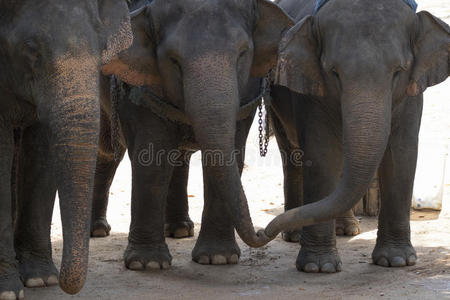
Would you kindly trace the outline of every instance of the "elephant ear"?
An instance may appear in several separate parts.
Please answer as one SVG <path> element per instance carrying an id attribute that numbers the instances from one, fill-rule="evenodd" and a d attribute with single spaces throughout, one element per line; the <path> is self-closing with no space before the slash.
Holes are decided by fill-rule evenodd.
<path id="1" fill-rule="evenodd" d="M 103 31 L 103 35 L 105 39 L 104 43 L 105 47 L 102 52 L 102 64 L 106 64 L 112 60 L 117 54 L 131 46 L 133 38 L 128 11 L 127 2 L 123 0 L 98 0 L 97 4 Z"/>
<path id="2" fill-rule="evenodd" d="M 417 14 L 418 18 L 418 32 L 414 44 L 414 50 L 415 60 L 409 85 L 407 91 L 408 95 L 415 96 L 425 91 L 427 87 L 435 85 L 444 81 L 450 75 L 450 27 L 444 22 L 426 11 L 422 11 Z"/>
<path id="3" fill-rule="evenodd" d="M 257 0 L 257 20 L 255 29 L 253 34 L 254 50 L 254 58 L 251 72 L 251 76 L 256 77 L 263 77 L 276 65 L 278 45 L 283 33 L 295 24 L 293 21 L 279 6 L 268 0 Z"/>
<path id="4" fill-rule="evenodd" d="M 287 87 L 293 91 L 298 93 L 316 96 L 324 96 L 325 93 L 324 82 L 321 71 L 319 59 L 319 43 L 313 32 L 313 16 L 308 16 L 298 23 L 287 32 L 280 43 L 277 67 L 275 77 L 275 84 Z"/>
<path id="5" fill-rule="evenodd" d="M 153 28 L 151 14 L 151 4 L 147 7 L 142 7 L 134 10 L 130 13 L 131 17 L 131 27 L 133 34 L 133 41 L 131 46 L 117 55 L 107 64 L 102 67 L 102 71 L 104 75 L 114 75 L 126 83 L 136 86 L 148 86 L 154 88 L 155 92 L 159 92 L 161 85 L 161 79 L 157 63 L 155 34 Z"/>

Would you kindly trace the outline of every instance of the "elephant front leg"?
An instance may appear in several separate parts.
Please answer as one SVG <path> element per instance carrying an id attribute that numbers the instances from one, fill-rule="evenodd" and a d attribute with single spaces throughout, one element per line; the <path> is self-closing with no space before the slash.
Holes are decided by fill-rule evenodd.
<path id="1" fill-rule="evenodd" d="M 16 256 L 14 248 L 13 236 L 12 217 L 11 213 L 12 209 L 11 194 L 11 175 L 14 147 L 13 130 L 6 128 L 0 128 L 0 166 L 2 167 L 0 175 L 0 300 L 7 300 L 24 299 L 23 285 L 20 279 L 20 275 L 17 266 Z"/>
<path id="2" fill-rule="evenodd" d="M 309 99 L 302 99 L 297 102 L 302 107 L 298 111 L 298 119 L 297 130 L 299 130 L 299 141 L 300 147 L 304 152 L 303 161 L 308 162 L 303 168 L 303 197 L 305 205 L 311 203 L 318 201 L 332 193 L 336 188 L 339 181 L 342 168 L 342 151 L 340 146 L 341 140 L 338 134 L 335 134 L 339 129 L 334 128 L 332 123 L 324 112 Z M 303 227 L 300 239 L 301 250 L 298 255 L 296 263 L 297 269 L 304 272 L 313 273 L 319 272 L 326 273 L 333 273 L 341 271 L 342 265 L 336 246 L 335 227 L 335 222 L 333 220 L 319 224 Z"/>
<path id="3" fill-rule="evenodd" d="M 132 270 L 157 269 L 168 269 L 171 264 L 172 258 L 165 240 L 164 231 L 164 207 L 173 170 L 173 166 L 169 163 L 167 155 L 169 149 L 175 149 L 169 146 L 163 147 L 160 145 L 151 144 L 153 150 L 148 153 L 149 145 L 141 142 L 154 141 L 157 139 L 144 139 L 138 136 L 134 141 L 140 144 L 129 146 L 130 159 L 132 163 L 132 185 L 131 218 L 130 231 L 128 239 L 128 245 L 124 255 L 124 260 L 126 267 Z"/>
<path id="4" fill-rule="evenodd" d="M 198 239 L 192 253 L 192 260 L 200 264 L 211 264 L 215 265 L 232 264 L 237 264 L 240 256 L 240 250 L 236 242 L 235 237 L 234 228 L 231 217 L 226 214 L 225 204 L 220 199 L 219 194 L 214 185 L 208 178 L 204 178 L 204 187 L 205 201 L 201 228 Z"/>
<path id="5" fill-rule="evenodd" d="M 180 157 L 177 161 L 173 173 L 169 188 L 166 205 L 165 216 L 165 237 L 182 238 L 194 236 L 194 224 L 189 216 L 189 208 L 187 190 L 189 171 L 189 164 L 192 152 L 182 151 Z"/>
<path id="6" fill-rule="evenodd" d="M 391 134 L 387 148 L 380 167 L 380 178 L 381 208 L 379 217 L 378 234 L 376 245 L 371 256 L 375 264 L 387 267 L 398 267 L 414 265 L 417 259 L 416 253 L 411 243 L 410 236 L 410 212 L 412 195 L 416 166 L 418 147 L 418 137 L 422 108 L 422 101 L 421 96 L 414 99 L 407 99 L 408 104 L 405 111 L 401 114 L 401 120 L 398 122 L 399 126 L 394 128 Z"/>
<path id="7" fill-rule="evenodd" d="M 206 178 L 204 175 L 204 187 L 205 203 L 202 218 L 202 225 L 197 242 L 192 252 L 192 260 L 200 264 L 210 264 L 215 265 L 238 264 L 240 255 L 240 249 L 236 242 L 235 236 L 234 225 L 232 221 L 232 217 L 227 214 L 226 204 L 219 196 L 219 192 L 216 187 L 219 183 L 213 178 Z M 253 119 L 253 114 L 248 119 L 238 122 L 235 140 L 236 149 L 234 158 L 238 166 L 241 175 L 244 167 L 245 151 L 245 146 L 247 138 Z M 232 163 L 224 161 L 226 165 Z M 229 187 L 233 189 L 238 187 Z"/>
<path id="8" fill-rule="evenodd" d="M 50 152 L 48 127 L 39 123 L 24 130 L 19 158 L 18 195 L 18 207 L 15 234 L 15 245 L 21 278 L 27 288 L 50 286 L 58 284 L 58 272 L 53 262 L 50 235 L 51 224 L 54 202 L 56 194 L 56 186 L 54 178 L 54 170 Z"/>
<path id="9" fill-rule="evenodd" d="M 359 221 L 355 216 L 353 212 L 353 210 L 349 210 L 344 214 L 336 218 L 336 235 L 341 236 L 355 236 L 359 234 L 360 232 L 360 226 Z"/>

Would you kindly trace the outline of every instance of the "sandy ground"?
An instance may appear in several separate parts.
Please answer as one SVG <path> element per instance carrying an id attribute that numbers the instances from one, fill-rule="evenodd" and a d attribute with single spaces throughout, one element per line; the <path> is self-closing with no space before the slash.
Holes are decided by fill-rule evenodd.
<path id="1" fill-rule="evenodd" d="M 67 296 L 57 287 L 26 290 L 26 297 L 31 300 L 52 299 L 233 299 L 241 298 L 270 299 L 369 299 L 382 297 L 388 299 L 435 299 L 450 298 L 450 218 L 438 218 L 439 213 L 413 212 L 412 231 L 412 241 L 417 251 L 419 259 L 416 266 L 396 269 L 383 268 L 373 265 L 370 258 L 376 237 L 377 219 L 365 217 L 361 219 L 362 234 L 352 238 L 338 238 L 338 247 L 343 263 L 343 272 L 331 275 L 299 273 L 295 267 L 295 261 L 300 245 L 287 243 L 278 238 L 267 246 L 260 249 L 251 249 L 239 241 L 242 252 L 240 264 L 233 266 L 202 266 L 191 261 L 191 252 L 197 238 L 179 240 L 167 239 L 174 260 L 171 270 L 160 272 L 131 272 L 124 267 L 122 255 L 127 243 L 127 235 L 130 217 L 130 166 L 127 158 L 121 165 L 111 190 L 111 197 L 108 218 L 112 226 L 112 234 L 109 238 L 92 240 L 88 280 L 82 292 L 75 296 Z M 258 153 L 256 128 L 253 128 L 249 138 L 246 162 L 248 166 L 243 175 L 243 183 L 248 197 L 255 226 L 263 227 L 276 215 L 283 211 L 282 180 L 281 163 L 275 140 L 271 141 L 268 157 L 262 160 Z M 446 146 L 450 143 L 450 80 L 426 91 L 425 107 L 421 137 L 422 143 L 435 143 Z M 199 229 L 203 202 L 201 166 L 198 153 L 192 161 L 189 187 L 191 216 L 196 225 L 196 235 Z M 450 24 L 450 0 L 423 0 L 420 8 L 429 10 Z M 52 235 L 55 261 L 59 265 L 62 247 L 60 217 L 56 206 Z M 445 201 L 450 201 L 450 175 L 446 179 Z"/>

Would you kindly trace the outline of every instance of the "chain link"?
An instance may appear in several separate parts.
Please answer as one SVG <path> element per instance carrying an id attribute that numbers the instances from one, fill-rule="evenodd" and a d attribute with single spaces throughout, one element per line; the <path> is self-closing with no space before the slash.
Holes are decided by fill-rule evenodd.
<path id="1" fill-rule="evenodd" d="M 259 121 L 258 119 L 259 131 L 259 139 L 260 157 L 266 157 L 268 150 L 269 141 L 270 137 L 269 122 L 269 111 L 270 101 L 268 101 L 270 98 L 270 80 L 269 75 L 263 79 L 262 90 L 262 95 L 261 102 L 258 107 L 258 113 Z M 265 117 L 263 121 L 264 114 L 262 109 L 265 109 Z"/>
<path id="2" fill-rule="evenodd" d="M 263 102 L 261 102 L 261 103 L 258 107 L 259 113 L 258 111 L 259 121 L 258 119 L 259 127 L 259 140 L 260 156 L 262 157 L 266 157 L 268 150 L 269 139 L 268 120 L 268 113 L 266 110 L 266 117 L 264 121 L 263 120 Z"/>

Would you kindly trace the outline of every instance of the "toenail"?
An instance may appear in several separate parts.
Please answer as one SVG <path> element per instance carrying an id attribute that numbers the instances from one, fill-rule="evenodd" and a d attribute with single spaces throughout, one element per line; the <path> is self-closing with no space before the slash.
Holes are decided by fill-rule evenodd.
<path id="1" fill-rule="evenodd" d="M 52 275 L 48 277 L 46 284 L 48 286 L 57 285 L 58 283 L 58 277 L 56 275 Z"/>
<path id="2" fill-rule="evenodd" d="M 331 263 L 328 263 L 324 264 L 321 268 L 321 272 L 326 273 L 335 273 L 336 271 L 335 266 Z"/>
<path id="3" fill-rule="evenodd" d="M 417 258 L 415 255 L 412 255 L 408 257 L 408 266 L 410 266 L 415 265 Z"/>
<path id="4" fill-rule="evenodd" d="M 237 264 L 239 261 L 239 256 L 236 254 L 232 254 L 229 260 L 230 265 L 231 264 Z"/>
<path id="5" fill-rule="evenodd" d="M 146 269 L 154 270 L 158 270 L 162 268 L 161 267 L 159 263 L 154 261 L 150 261 L 148 264 L 147 262 Z"/>
<path id="6" fill-rule="evenodd" d="M 221 255 L 213 255 L 212 260 L 211 264 L 212 263 L 214 265 L 222 265 L 227 264 L 227 261 L 225 256 Z"/>
<path id="7" fill-rule="evenodd" d="M 45 284 L 42 278 L 31 278 L 26 280 L 25 286 L 29 288 L 41 287 L 45 286 Z"/>
<path id="8" fill-rule="evenodd" d="M 376 263 L 378 265 L 386 267 L 389 267 L 389 263 L 388 261 L 385 257 L 381 257 L 381 259 L 380 257 Z"/>
<path id="9" fill-rule="evenodd" d="M 4 292 L 0 293 L 0 299 L 3 300 L 16 300 L 16 294 L 14 292 L 10 291 L 6 292 Z"/>
<path id="10" fill-rule="evenodd" d="M 166 270 L 169 269 L 170 265 L 169 262 L 165 261 L 161 264 L 162 269 Z"/>
<path id="11" fill-rule="evenodd" d="M 137 261 L 134 261 L 129 264 L 128 268 L 132 270 L 143 270 L 144 268 L 143 264 L 142 263 Z"/>
<path id="12" fill-rule="evenodd" d="M 399 256 L 397 256 L 392 258 L 390 263 L 391 267 L 402 267 L 406 265 L 406 262 L 404 258 Z"/>
<path id="13" fill-rule="evenodd" d="M 198 263 L 201 264 L 210 264 L 210 260 L 208 256 L 200 256 L 199 260 L 198 258 Z"/>
<path id="14" fill-rule="evenodd" d="M 309 263 L 305 265 L 303 269 L 306 272 L 311 273 L 315 273 L 319 272 L 319 267 L 314 263 Z"/>

